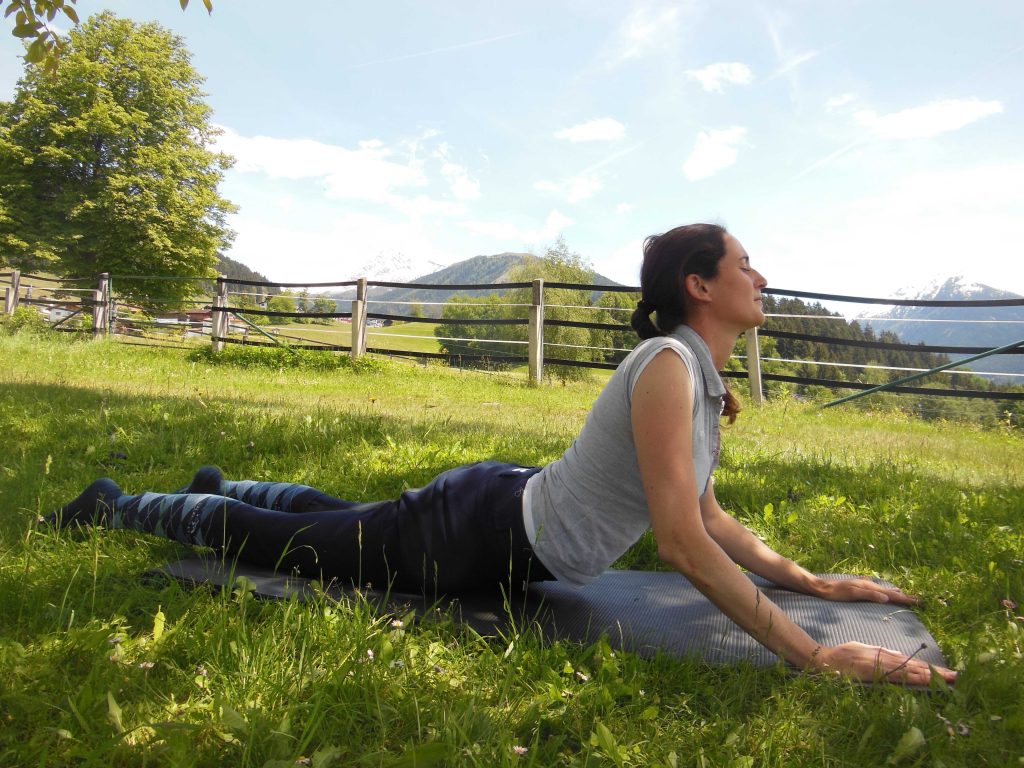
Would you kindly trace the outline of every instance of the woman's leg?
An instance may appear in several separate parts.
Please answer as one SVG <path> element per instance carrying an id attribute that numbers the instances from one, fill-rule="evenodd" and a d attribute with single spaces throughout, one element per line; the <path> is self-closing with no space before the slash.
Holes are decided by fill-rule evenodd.
<path id="1" fill-rule="evenodd" d="M 337 510 L 286 512 L 258 507 L 237 499 L 205 493 L 124 495 L 112 480 L 100 480 L 55 514 L 64 525 L 74 520 L 117 528 L 129 528 L 170 538 L 183 543 L 211 547 L 257 565 L 298 572 L 309 578 L 325 577 L 425 593 L 429 595 L 508 586 L 517 588 L 527 581 L 552 578 L 533 554 L 523 528 L 521 495 L 527 480 L 537 469 L 483 461 L 444 472 L 425 487 L 404 492 L 397 500 L 349 505 L 341 515 Z"/>
<path id="2" fill-rule="evenodd" d="M 389 560 L 398 550 L 395 502 L 391 501 L 358 505 L 342 515 L 334 511 L 290 513 L 260 508 L 225 496 L 198 493 L 125 495 L 112 480 L 104 478 L 93 483 L 79 497 L 50 516 L 50 522 L 63 528 L 73 523 L 102 525 L 109 528 L 125 528 L 168 538 L 184 544 L 209 547 L 258 566 L 299 573 L 308 578 L 336 578 L 346 582 L 388 585 L 396 567 Z"/>
<path id="3" fill-rule="evenodd" d="M 203 493 L 224 496 L 242 501 L 256 507 L 291 513 L 353 509 L 363 505 L 330 496 L 314 488 L 300 484 L 256 481 L 248 480 L 234 481 L 226 480 L 218 467 L 205 465 L 197 471 L 191 483 L 178 493 Z"/>

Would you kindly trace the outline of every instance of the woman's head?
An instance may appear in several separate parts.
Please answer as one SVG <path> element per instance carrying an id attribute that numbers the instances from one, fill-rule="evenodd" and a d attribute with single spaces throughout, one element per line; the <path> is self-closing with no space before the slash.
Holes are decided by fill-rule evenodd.
<path id="1" fill-rule="evenodd" d="M 726 228 L 711 224 L 693 224 L 675 228 L 663 234 L 650 236 L 645 240 L 643 264 L 641 270 L 641 299 L 631 319 L 631 325 L 641 339 L 664 335 L 680 324 L 686 322 L 688 315 L 685 281 L 687 275 L 695 274 L 706 279 L 711 279 L 717 274 L 719 262 L 726 253 Z M 651 322 L 651 312 L 657 312 L 657 323 Z"/>

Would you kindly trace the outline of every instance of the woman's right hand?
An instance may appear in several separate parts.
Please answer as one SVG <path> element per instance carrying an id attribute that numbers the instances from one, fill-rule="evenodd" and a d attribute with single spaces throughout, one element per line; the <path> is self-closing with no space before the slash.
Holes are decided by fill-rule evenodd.
<path id="1" fill-rule="evenodd" d="M 939 675 L 946 683 L 954 683 L 958 673 L 944 667 L 930 666 L 927 662 L 890 649 L 853 642 L 832 647 L 822 646 L 817 650 L 808 664 L 808 669 L 844 675 L 866 682 L 890 682 L 908 685 L 928 685 L 933 674 Z"/>

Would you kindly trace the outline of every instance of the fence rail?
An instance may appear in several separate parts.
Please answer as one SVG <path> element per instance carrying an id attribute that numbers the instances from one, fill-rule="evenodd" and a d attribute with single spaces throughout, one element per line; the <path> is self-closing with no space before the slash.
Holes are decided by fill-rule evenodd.
<path id="1" fill-rule="evenodd" d="M 612 361 L 571 359 L 545 353 L 547 349 L 570 349 L 615 352 L 623 350 L 545 341 L 544 326 L 619 333 L 632 330 L 627 323 L 568 320 L 544 316 L 547 310 L 571 310 L 577 307 L 544 301 L 545 290 L 639 293 L 639 287 L 554 282 L 478 283 L 454 285 L 379 281 L 364 279 L 316 283 L 276 283 L 230 278 L 167 278 L 205 282 L 217 287 L 207 320 L 156 321 L 135 319 L 120 310 L 114 298 L 112 279 L 127 280 L 134 276 L 101 274 L 95 278 L 60 279 L 11 271 L 0 274 L 0 285 L 4 285 L 4 311 L 9 315 L 20 305 L 66 309 L 75 315 L 91 313 L 91 327 L 85 330 L 96 338 L 111 333 L 154 340 L 145 334 L 169 327 L 209 338 L 216 352 L 228 344 L 251 346 L 276 346 L 287 340 L 289 348 L 344 352 L 356 357 L 369 353 L 444 360 L 458 364 L 477 364 L 495 360 L 508 365 L 527 364 L 530 381 L 541 381 L 546 365 L 611 370 L 618 366 Z M 804 363 L 816 366 L 826 363 L 761 357 L 760 337 L 842 347 L 928 354 L 985 356 L 992 348 L 855 339 L 767 327 L 747 333 L 746 371 L 724 371 L 727 378 L 748 380 L 753 401 L 760 402 L 765 381 L 859 391 L 876 389 L 878 384 L 762 371 L 762 362 Z M 368 288 L 444 291 L 448 293 L 529 289 L 530 303 L 514 305 L 524 309 L 525 317 L 479 318 L 424 317 L 367 311 L 370 304 L 443 304 L 408 300 L 368 300 Z M 438 336 L 438 342 L 448 342 L 449 352 L 399 350 L 367 345 L 371 321 L 471 326 L 527 326 L 526 339 L 490 340 L 493 344 L 525 345 L 527 354 L 458 353 L 456 343 L 488 340 Z M 266 308 L 234 306 L 229 302 L 230 295 L 262 297 L 265 303 L 272 288 L 356 288 L 349 312 L 272 311 Z M 835 302 L 912 307 L 975 308 L 982 307 L 1024 307 L 1024 298 L 987 300 L 917 300 L 864 297 L 772 288 L 763 292 L 772 296 Z M 351 344 L 339 344 L 288 334 L 269 334 L 249 318 L 275 317 L 351 323 Z M 907 386 L 897 382 L 886 385 L 887 391 L 897 394 L 1024 401 L 1024 391 L 986 391 L 973 388 Z M 835 367 L 877 368 L 888 372 L 941 370 L 835 363 Z M 1003 345 L 1000 354 L 1023 355 L 1024 340 L 1014 345 Z M 42 293 L 83 292 L 91 295 L 73 299 L 37 295 Z M 772 316 L 846 321 L 836 315 L 779 315 Z M 590 306 L 586 309 L 628 312 L 629 308 Z M 245 294 L 228 289 L 242 286 L 263 289 Z M 249 329 L 264 335 L 266 340 L 249 339 Z M 69 316 L 54 324 L 60 330 L 75 330 L 63 325 Z M 964 322 L 1010 323 L 1023 321 L 992 320 Z M 75 288 L 85 283 L 96 286 L 90 289 Z M 183 307 L 201 302 L 177 302 Z"/>

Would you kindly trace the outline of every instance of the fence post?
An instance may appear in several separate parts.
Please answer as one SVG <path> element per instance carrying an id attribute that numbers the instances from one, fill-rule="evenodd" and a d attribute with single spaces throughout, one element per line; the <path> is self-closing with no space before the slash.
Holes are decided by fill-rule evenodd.
<path id="1" fill-rule="evenodd" d="M 115 331 L 116 309 L 116 304 L 112 294 L 112 277 L 109 273 L 105 273 L 106 278 L 104 286 L 106 319 L 106 331 L 109 335 L 113 335 Z"/>
<path id="2" fill-rule="evenodd" d="M 367 278 L 358 278 L 356 288 L 356 298 L 352 301 L 351 310 L 352 317 L 351 338 L 351 349 L 350 353 L 352 358 L 360 358 L 366 351 L 366 332 L 367 310 L 366 301 L 367 289 Z"/>
<path id="3" fill-rule="evenodd" d="M 227 281 L 225 275 L 219 274 L 216 281 L 217 289 L 213 304 L 213 310 L 211 314 L 211 331 L 212 351 L 217 354 L 224 349 L 224 343 L 221 339 L 226 338 L 228 325 L 228 313 L 223 309 L 227 307 Z"/>
<path id="4" fill-rule="evenodd" d="M 106 273 L 101 273 L 98 279 L 97 287 L 92 292 L 93 301 L 92 312 L 92 334 L 94 341 L 104 336 L 107 330 L 107 314 L 106 293 L 107 281 L 110 276 Z"/>
<path id="5" fill-rule="evenodd" d="M 543 294 L 544 280 L 539 278 L 533 281 L 532 290 L 532 300 L 529 308 L 528 339 L 528 365 L 529 379 L 532 384 L 540 384 L 543 374 L 544 338 L 543 334 L 544 306 Z"/>
<path id="6" fill-rule="evenodd" d="M 746 343 L 748 376 L 751 400 L 755 406 L 761 406 L 763 402 L 761 371 L 761 363 L 757 327 L 747 330 L 745 335 Z"/>
<path id="7" fill-rule="evenodd" d="M 8 315 L 12 315 L 18 305 L 20 286 L 20 270 L 11 270 L 11 286 L 5 289 L 4 312 Z"/>

